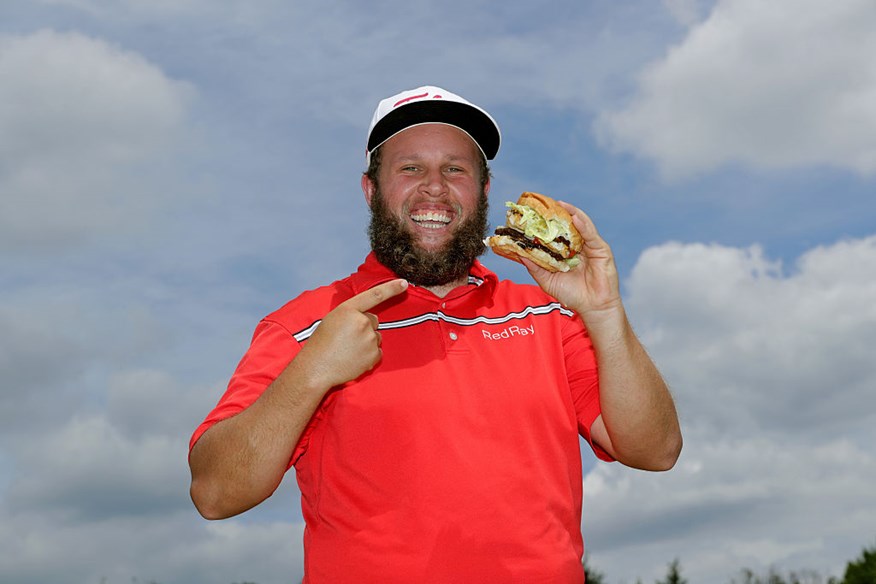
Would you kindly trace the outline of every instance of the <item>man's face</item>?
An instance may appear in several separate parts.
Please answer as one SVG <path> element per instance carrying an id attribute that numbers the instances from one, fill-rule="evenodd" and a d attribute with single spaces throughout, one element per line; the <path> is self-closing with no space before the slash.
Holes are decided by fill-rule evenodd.
<path id="1" fill-rule="evenodd" d="M 449 283 L 466 275 L 472 261 L 484 251 L 483 239 L 487 230 L 487 194 L 489 183 L 481 189 L 481 157 L 474 142 L 463 132 L 452 126 L 430 124 L 410 128 L 395 136 L 381 146 L 381 165 L 377 185 L 364 176 L 363 189 L 373 212 L 369 232 L 373 249 L 382 263 L 413 283 L 426 286 Z"/>

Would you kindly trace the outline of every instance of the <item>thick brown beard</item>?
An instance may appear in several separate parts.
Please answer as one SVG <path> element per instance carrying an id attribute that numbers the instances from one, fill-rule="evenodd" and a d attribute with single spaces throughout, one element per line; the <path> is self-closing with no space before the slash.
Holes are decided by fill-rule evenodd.
<path id="1" fill-rule="evenodd" d="M 488 232 L 488 206 L 486 194 L 482 191 L 477 207 L 472 215 L 458 226 L 451 240 L 439 250 L 431 251 L 423 249 L 417 245 L 413 235 L 399 219 L 388 210 L 378 187 L 371 200 L 371 217 L 368 233 L 373 251 L 380 262 L 401 277 L 418 286 L 434 286 L 447 284 L 466 277 L 474 259 L 483 254 L 486 248 L 483 241 Z"/>

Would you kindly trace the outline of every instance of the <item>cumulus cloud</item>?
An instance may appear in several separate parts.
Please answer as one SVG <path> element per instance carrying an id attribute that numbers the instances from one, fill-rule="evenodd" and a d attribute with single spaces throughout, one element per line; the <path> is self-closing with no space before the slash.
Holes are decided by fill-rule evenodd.
<path id="1" fill-rule="evenodd" d="M 185 440 L 154 433 L 135 440 L 127 437 L 103 416 L 76 414 L 59 430 L 46 433 L 22 446 L 16 454 L 18 460 L 16 476 L 9 489 L 8 501 L 14 508 L 24 509 L 59 510 L 68 518 L 93 520 L 132 515 L 167 513 L 185 503 L 180 493 L 186 493 L 187 471 L 184 462 Z"/>
<path id="2" fill-rule="evenodd" d="M 147 580 L 200 583 L 243 581 L 285 581 L 302 570 L 302 524 L 282 512 L 267 521 L 257 515 L 212 524 L 199 518 L 188 496 L 189 475 L 186 460 L 188 437 L 222 388 L 188 385 L 166 372 L 153 369 L 120 371 L 110 378 L 101 403 L 79 403 L 57 424 L 37 427 L 24 439 L 0 445 L 0 548 L 0 579 L 26 584 L 64 580 L 83 582 Z M 290 476 L 277 504 L 289 509 L 296 505 L 286 492 L 295 482 Z"/>
<path id="3" fill-rule="evenodd" d="M 683 395 L 707 427 L 730 431 L 776 432 L 803 440 L 821 439 L 808 434 L 810 424 L 835 431 L 872 413 L 858 407 L 876 384 L 870 352 L 876 341 L 876 236 L 809 250 L 787 274 L 779 262 L 768 260 L 758 246 L 742 249 L 700 244 L 667 244 L 644 251 L 630 278 L 632 309 L 643 312 L 643 325 L 670 375 L 681 377 Z M 795 403 L 793 416 L 787 415 L 787 404 Z"/>
<path id="4" fill-rule="evenodd" d="M 833 2 L 781 0 L 765 3 L 754 0 L 720 0 L 706 20 L 692 28 L 685 39 L 642 73 L 637 94 L 625 107 L 601 113 L 595 124 L 597 135 L 605 146 L 654 160 L 667 178 L 680 178 L 734 163 L 762 169 L 792 168 L 807 165 L 828 165 L 871 175 L 876 171 L 876 64 L 870 56 L 876 52 L 876 38 L 871 33 L 876 22 L 876 5 L 867 0 L 837 0 Z M 670 2 L 678 14 L 687 14 L 688 2 Z"/>
<path id="5" fill-rule="evenodd" d="M 387 91 L 425 82 L 445 83 L 490 108 L 504 106 L 519 139 L 557 143 L 557 135 L 529 129 L 561 113 L 573 135 L 576 118 L 626 90 L 630 73 L 655 53 L 678 28 L 651 7 L 607 4 L 596 12 L 573 2 L 554 12 L 517 4 L 501 15 L 455 0 L 452 7 L 468 10 L 465 22 L 445 21 L 426 3 L 398 16 L 343 0 L 311 5 L 277 2 L 234 2 L 218 7 L 203 0 L 41 0 L 60 10 L 26 11 L 7 28 L 26 31 L 35 19 L 68 30 L 72 18 L 85 32 L 40 32 L 0 36 L 0 250 L 66 249 L 77 242 L 145 223 L 155 231 L 119 254 L 106 237 L 56 262 L 56 254 L 7 254 L 1 271 L 0 347 L 0 580 L 24 584 L 59 581 L 106 582 L 289 582 L 302 574 L 301 529 L 294 476 L 289 475 L 275 496 L 241 518 L 211 524 L 198 517 L 187 496 L 186 442 L 192 430 L 218 397 L 258 318 L 295 290 L 344 274 L 359 257 L 351 232 L 363 229 L 349 202 L 366 211 L 340 167 L 361 170 L 361 149 L 337 147 L 356 143 L 377 99 Z M 675 555 L 706 583 L 727 568 L 799 558 L 796 566 L 819 567 L 828 545 L 845 561 L 870 539 L 871 514 L 849 515 L 837 500 L 847 496 L 850 505 L 872 510 L 872 421 L 857 400 L 874 383 L 862 355 L 872 340 L 872 240 L 854 240 L 813 250 L 792 267 L 771 260 L 763 249 L 671 244 L 647 250 L 630 280 L 630 313 L 678 394 L 688 445 L 674 472 L 655 476 L 601 463 L 586 478 L 585 532 L 595 564 L 613 580 L 652 580 Z M 713 28 L 729 30 L 719 16 L 738 4 L 722 3 L 713 14 L 703 0 L 664 0 L 665 9 L 691 32 L 682 48 Z M 193 206 L 162 221 L 141 221 L 153 205 L 181 196 L 180 182 L 204 180 L 222 204 Z M 316 192 L 307 205 L 348 209 L 330 244 L 308 237 L 300 197 Z M 191 131 L 193 86 L 168 74 L 183 70 L 212 90 L 196 105 L 212 139 L 201 150 L 178 148 Z M 396 31 L 427 24 L 440 33 L 400 54 Z M 835 11 L 831 6 L 801 6 L 800 25 L 814 12 Z M 867 64 L 853 55 L 862 86 L 868 85 Z M 838 47 L 819 28 L 828 61 Z M 785 520 L 794 538 L 775 535 Z M 124 46 L 101 40 L 108 29 Z M 838 72 L 834 90 L 851 86 Z M 316 245 L 321 254 L 295 252 Z"/>
<path id="6" fill-rule="evenodd" d="M 70 412 L 87 403 L 106 399 L 108 382 L 114 394 L 137 377 L 135 373 L 121 373 L 129 370 L 125 364 L 174 344 L 180 335 L 167 324 L 170 317 L 160 312 L 154 299 L 144 292 L 148 285 L 139 280 L 134 285 L 121 285 L 106 274 L 82 276 L 74 267 L 68 271 L 56 266 L 46 267 L 31 261 L 53 275 L 44 279 L 44 285 L 32 285 L 30 273 L 17 281 L 13 276 L 6 284 L 0 312 L 0 370 L 4 379 L 0 396 L 0 437 L 14 440 L 32 433 L 36 427 L 46 426 L 55 428 L 69 418 Z M 155 384 L 161 388 L 169 388 L 167 383 Z M 111 383 L 104 379 L 115 375 Z M 20 280 L 28 284 L 16 286 Z M 168 416 L 174 420 L 179 413 Z M 77 277 L 86 281 L 75 282 Z"/>
<path id="7" fill-rule="evenodd" d="M 870 486 L 876 481 L 876 460 L 871 449 L 876 437 L 876 413 L 871 406 L 876 377 L 871 354 L 876 340 L 876 242 L 876 236 L 813 248 L 788 269 L 755 246 L 743 249 L 715 245 L 667 243 L 644 251 L 628 279 L 629 307 L 645 341 L 674 389 L 685 431 L 685 449 L 676 469 L 662 476 L 641 473 L 615 465 L 598 465 L 586 478 L 585 532 L 589 535 L 594 563 L 615 577 L 659 577 L 667 561 L 679 556 L 691 581 L 714 581 L 746 566 L 761 570 L 771 565 L 814 569 L 834 575 L 871 540 L 876 517 L 876 499 Z M 626 558 L 632 553 L 656 568 L 652 574 L 633 574 Z"/>
<path id="8" fill-rule="evenodd" d="M 594 563 L 618 581 L 655 580 L 663 575 L 667 561 L 679 557 L 689 581 L 726 582 L 744 567 L 763 572 L 772 565 L 794 570 L 813 569 L 824 575 L 840 575 L 842 567 L 872 539 L 874 496 L 870 488 L 876 478 L 876 459 L 868 448 L 841 438 L 826 438 L 820 446 L 806 448 L 788 439 L 767 440 L 745 436 L 719 438 L 695 431 L 687 434 L 685 451 L 676 469 L 664 475 L 648 475 L 615 465 L 599 465 L 585 477 L 585 508 L 584 529 Z M 631 556 L 638 558 L 632 565 L 628 560 Z"/>
<path id="9" fill-rule="evenodd" d="M 703 9 L 701 0 L 663 0 L 663 4 L 672 17 L 681 25 L 690 26 L 699 20 Z"/>
<path id="10" fill-rule="evenodd" d="M 136 223 L 138 215 L 168 195 L 150 190 L 147 185 L 184 126 L 187 104 L 193 95 L 191 86 L 171 79 L 139 55 L 82 34 L 45 30 L 24 36 L 0 36 L 0 176 L 0 248 L 13 249 L 55 245 L 80 240 L 102 230 L 125 230 L 125 224 Z"/>
<path id="11" fill-rule="evenodd" d="M 21 584 L 43 584 L 47 582 L 183 582 L 189 584 L 248 582 L 291 582 L 296 574 L 301 574 L 302 554 L 300 543 L 304 526 L 279 521 L 260 524 L 247 524 L 234 520 L 211 524 L 193 519 L 190 513 L 162 514 L 149 517 L 116 517 L 98 521 L 73 523 L 44 511 L 37 514 L 0 510 L 0 573 L 6 582 Z"/>
<path id="12" fill-rule="evenodd" d="M 56 513 L 71 520 L 82 522 L 142 515 L 159 515 L 193 509 L 187 497 L 189 475 L 185 460 L 189 436 L 221 391 L 219 386 L 185 385 L 166 372 L 153 369 L 119 371 L 110 377 L 103 388 L 83 375 L 73 377 L 79 400 L 67 399 L 67 408 L 54 412 L 55 422 L 39 431 L 21 429 L 17 432 L 25 438 L 5 445 L 2 452 L 13 462 L 15 471 L 0 502 L 22 511 Z M 43 408 L 48 395 L 58 395 L 60 391 L 49 385 L 41 393 Z M 12 410 L 20 415 L 25 411 L 21 404 L 12 403 Z M 98 387 L 81 387 L 89 383 Z"/>
<path id="13" fill-rule="evenodd" d="M 79 377 L 83 371 L 82 359 L 86 351 L 73 339 L 60 335 L 55 327 L 40 319 L 34 319 L 31 313 L 23 315 L 16 310 L 18 306 L 11 306 L 8 300 L 0 309 L 0 370 L 3 374 L 3 389 L 0 393 L 0 435 L 6 434 L 16 427 L 29 426 L 36 421 L 43 421 L 40 411 L 44 410 L 44 392 L 47 387 L 53 387 L 65 376 Z M 48 355 L 54 355 L 51 366 L 47 365 Z M 56 403 L 61 401 L 61 395 L 55 394 Z"/>

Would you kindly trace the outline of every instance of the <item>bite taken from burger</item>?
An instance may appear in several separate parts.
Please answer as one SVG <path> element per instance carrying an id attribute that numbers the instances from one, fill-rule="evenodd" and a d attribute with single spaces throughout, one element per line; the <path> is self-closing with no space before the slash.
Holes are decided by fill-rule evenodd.
<path id="1" fill-rule="evenodd" d="M 485 243 L 497 254 L 511 260 L 521 262 L 521 258 L 527 258 L 541 267 L 554 272 L 566 272 L 580 262 L 578 255 L 583 245 L 582 237 L 573 224 L 571 215 L 553 199 L 545 195 L 532 192 L 524 192 L 515 204 L 507 201 L 506 224 L 497 228 L 494 235 L 485 239 Z"/>

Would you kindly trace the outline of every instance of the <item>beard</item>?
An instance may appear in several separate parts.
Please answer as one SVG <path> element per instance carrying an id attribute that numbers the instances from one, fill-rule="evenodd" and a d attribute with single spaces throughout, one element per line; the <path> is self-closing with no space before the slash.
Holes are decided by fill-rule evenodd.
<path id="1" fill-rule="evenodd" d="M 434 286 L 447 284 L 467 276 L 473 261 L 485 251 L 486 247 L 483 241 L 488 231 L 488 206 L 486 194 L 482 191 L 475 212 L 457 227 L 450 241 L 438 250 L 426 250 L 418 246 L 413 235 L 406 227 L 403 222 L 389 211 L 378 187 L 371 200 L 371 217 L 368 232 L 372 248 L 379 262 L 401 277 L 418 286 Z"/>

